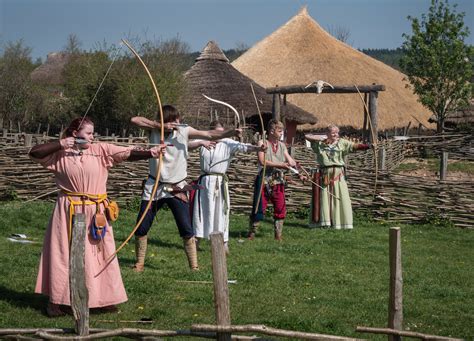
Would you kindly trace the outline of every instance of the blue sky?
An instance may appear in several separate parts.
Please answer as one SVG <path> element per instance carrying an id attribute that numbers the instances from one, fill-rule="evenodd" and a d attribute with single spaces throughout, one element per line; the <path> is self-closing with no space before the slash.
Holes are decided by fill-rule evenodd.
<path id="1" fill-rule="evenodd" d="M 95 48 L 97 42 L 118 43 L 121 38 L 128 36 L 144 39 L 168 39 L 178 36 L 190 45 L 192 51 L 200 51 L 209 40 L 215 40 L 222 49 L 235 48 L 239 42 L 251 46 L 270 34 L 297 13 L 302 6 L 306 5 L 309 13 L 323 28 L 344 28 L 350 32 L 349 43 L 356 48 L 395 48 L 401 46 L 403 41 L 402 34 L 411 32 L 408 15 L 417 17 L 427 12 L 430 4 L 428 0 L 238 0 L 0 0 L 0 47 L 10 41 L 24 40 L 25 45 L 31 47 L 33 58 L 40 57 L 44 60 L 49 52 L 58 51 L 64 48 L 69 34 L 76 34 L 85 49 Z M 470 29 L 471 34 L 467 42 L 473 45 L 474 15 L 474 0 L 458 0 L 449 2 L 458 4 L 457 11 L 466 13 L 465 22 Z"/>

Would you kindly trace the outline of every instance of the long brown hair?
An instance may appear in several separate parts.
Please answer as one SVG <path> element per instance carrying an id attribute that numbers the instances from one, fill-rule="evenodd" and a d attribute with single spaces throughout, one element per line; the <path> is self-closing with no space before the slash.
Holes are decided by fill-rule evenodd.
<path id="1" fill-rule="evenodd" d="M 73 132 L 81 130 L 84 125 L 88 124 L 93 126 L 95 124 L 89 118 L 85 117 L 83 118 L 77 118 L 71 121 L 69 125 L 61 134 L 61 138 L 69 137 L 73 137 Z"/>

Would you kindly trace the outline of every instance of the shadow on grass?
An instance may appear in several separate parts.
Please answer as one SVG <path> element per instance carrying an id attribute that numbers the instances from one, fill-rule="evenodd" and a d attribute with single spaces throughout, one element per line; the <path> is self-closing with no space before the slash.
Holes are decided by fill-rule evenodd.
<path id="1" fill-rule="evenodd" d="M 10 304 L 19 308 L 32 308 L 40 312 L 44 313 L 48 300 L 47 296 L 36 294 L 32 292 L 21 292 L 13 290 L 4 286 L 0 285 L 0 300 L 4 301 Z"/>

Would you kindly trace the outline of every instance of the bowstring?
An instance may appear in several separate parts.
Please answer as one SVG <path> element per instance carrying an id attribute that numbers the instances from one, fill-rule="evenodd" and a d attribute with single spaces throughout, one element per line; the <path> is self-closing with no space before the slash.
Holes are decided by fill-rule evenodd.
<path id="1" fill-rule="evenodd" d="M 122 50 L 123 44 L 121 41 L 119 44 L 119 48 L 116 48 L 113 56 L 112 61 L 109 66 L 97 89 L 84 114 L 79 125 L 79 130 L 84 120 L 91 108 L 93 104 L 107 77 L 112 67 L 115 62 L 120 51 Z"/>

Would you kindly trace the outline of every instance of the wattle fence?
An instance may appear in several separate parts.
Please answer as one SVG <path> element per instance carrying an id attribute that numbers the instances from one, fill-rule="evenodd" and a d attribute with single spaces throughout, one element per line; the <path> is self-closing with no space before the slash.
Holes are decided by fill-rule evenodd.
<path id="1" fill-rule="evenodd" d="M 459 227 L 474 228 L 474 182 L 471 177 L 467 180 L 439 180 L 432 178 L 397 174 L 392 171 L 408 156 L 437 155 L 443 150 L 449 152 L 451 157 L 468 161 L 474 160 L 474 154 L 471 135 L 446 135 L 442 137 L 421 138 L 402 140 L 385 140 L 379 142 L 378 163 L 376 172 L 373 151 L 352 153 L 347 160 L 348 181 L 354 210 L 381 220 L 409 223 L 447 219 Z M 52 174 L 30 160 L 27 154 L 30 146 L 55 138 L 39 134 L 28 134 L 10 133 L 4 130 L 0 140 L 0 188 L 2 200 L 19 199 L 24 201 L 43 199 L 54 200 L 56 188 Z M 256 155 L 237 155 L 228 173 L 231 196 L 231 206 L 233 213 L 249 214 L 251 207 L 253 184 L 257 168 Z M 138 162 L 125 162 L 112 169 L 109 175 L 108 194 L 122 204 L 140 197 L 141 185 L 148 172 L 148 164 L 145 160 Z M 311 183 L 303 184 L 296 177 L 288 184 L 287 197 L 288 212 L 303 212 L 308 210 L 311 197 Z M 291 148 L 291 153 L 307 170 L 315 167 L 314 154 L 308 147 L 296 145 Z M 146 144 L 146 137 L 99 137 L 97 140 L 120 144 Z M 199 161 L 197 152 L 192 152 L 189 159 L 188 172 L 190 180 L 195 179 L 199 176 Z"/>

